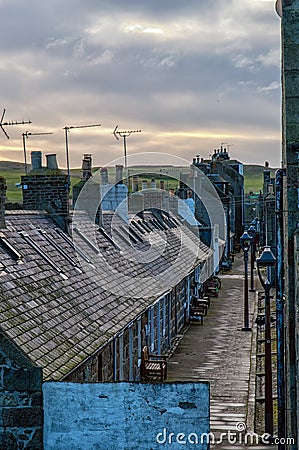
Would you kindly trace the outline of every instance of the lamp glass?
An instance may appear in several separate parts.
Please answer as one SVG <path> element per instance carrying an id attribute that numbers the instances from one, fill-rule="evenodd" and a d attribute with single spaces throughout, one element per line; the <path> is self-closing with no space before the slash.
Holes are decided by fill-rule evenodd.
<path id="1" fill-rule="evenodd" d="M 254 237 L 256 233 L 256 227 L 252 224 L 251 224 L 248 230 L 248 235 L 249 233 L 250 237 Z"/>
<path id="2" fill-rule="evenodd" d="M 271 250 L 270 247 L 265 247 L 261 255 L 257 260 L 257 265 L 259 278 L 262 284 L 265 289 L 270 289 L 274 283 L 275 280 L 274 273 L 276 263 L 276 259 Z"/>
<path id="3" fill-rule="evenodd" d="M 257 259 L 257 263 L 258 267 L 271 267 L 275 266 L 276 262 L 276 259 L 271 250 L 270 247 L 265 247 L 260 257 L 258 258 Z"/>
<path id="4" fill-rule="evenodd" d="M 251 238 L 247 231 L 244 231 L 244 232 L 240 239 L 240 243 L 243 250 L 246 251 L 249 249 L 251 241 Z"/>

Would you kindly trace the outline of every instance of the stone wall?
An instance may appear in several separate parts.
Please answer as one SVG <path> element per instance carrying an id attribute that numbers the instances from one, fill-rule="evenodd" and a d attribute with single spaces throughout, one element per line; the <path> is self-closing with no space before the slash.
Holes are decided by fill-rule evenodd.
<path id="1" fill-rule="evenodd" d="M 298 0 L 283 0 L 282 5 L 282 32 L 281 36 L 282 56 L 282 167 L 286 172 L 283 197 L 284 201 L 283 213 L 284 221 L 284 246 L 285 250 L 284 259 L 285 268 L 286 326 L 286 398 L 287 426 L 286 435 L 298 438 L 292 447 L 292 450 L 298 449 L 299 435 L 299 419 L 297 415 L 298 401 L 297 395 L 298 385 L 298 361 L 299 355 L 296 346 L 296 302 L 295 283 L 296 277 L 294 235 L 299 219 L 298 196 L 298 163 L 299 141 L 299 104 L 298 100 L 299 84 L 299 5 Z"/>
<path id="2" fill-rule="evenodd" d="M 299 356 L 298 358 L 299 352 L 299 230 L 295 233 L 294 238 L 294 256 L 295 274 L 295 278 L 294 282 L 295 288 L 296 315 L 296 342 L 297 362 L 297 370 L 299 374 Z M 299 398 L 299 382 L 297 385 L 297 398 Z M 299 405 L 297 401 L 297 417 L 299 417 Z M 299 443 L 299 436 L 297 438 Z M 298 433 L 299 435 L 299 430 L 298 429 Z"/>
<path id="3" fill-rule="evenodd" d="M 69 220 L 69 198 L 68 177 L 59 170 L 39 169 L 34 173 L 30 172 L 27 176 L 21 176 L 23 201 L 23 208 L 26 210 L 45 210 L 49 212 L 57 223 L 64 231 L 68 232 Z"/>
<path id="4" fill-rule="evenodd" d="M 42 372 L 40 368 L 34 366 L 4 334 L 0 331 L 0 446 L 1 450 L 41 450 L 43 447 L 43 429 L 42 386 Z"/>
<path id="5" fill-rule="evenodd" d="M 68 198 L 67 175 L 61 174 L 54 174 L 46 173 L 44 174 L 31 174 L 22 177 L 23 195 L 23 207 L 27 210 L 32 210 L 43 209 L 45 205 L 49 205 L 62 212 L 65 212 L 68 208 Z"/>

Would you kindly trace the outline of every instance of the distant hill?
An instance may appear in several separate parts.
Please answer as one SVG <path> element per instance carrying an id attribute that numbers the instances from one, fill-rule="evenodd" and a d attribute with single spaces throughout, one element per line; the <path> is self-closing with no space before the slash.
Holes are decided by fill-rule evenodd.
<path id="1" fill-rule="evenodd" d="M 21 190 L 16 187 L 15 184 L 20 182 L 20 177 L 25 174 L 24 164 L 22 163 L 6 161 L 0 161 L 0 176 L 6 179 L 7 187 L 7 201 L 12 202 L 19 202 L 21 199 Z"/>
<path id="2" fill-rule="evenodd" d="M 0 161 L 0 175 L 6 179 L 7 185 L 7 200 L 10 202 L 21 202 L 21 190 L 15 186 L 16 183 L 20 183 L 21 175 L 25 175 L 25 171 L 24 164 L 22 163 L 7 161 Z M 260 189 L 262 189 L 264 167 L 259 165 L 244 165 L 245 193 L 254 192 L 259 192 Z M 77 182 L 80 177 L 81 173 L 80 169 L 71 169 L 71 183 L 73 184 Z M 271 169 L 272 176 L 274 176 L 276 169 Z"/>
<path id="3" fill-rule="evenodd" d="M 257 193 L 262 189 L 263 183 L 263 172 L 266 168 L 264 166 L 256 165 L 244 165 L 244 185 L 245 193 L 247 193 L 252 192 Z M 270 168 L 271 173 L 271 177 L 274 177 L 275 173 L 277 169 L 273 168 Z"/>

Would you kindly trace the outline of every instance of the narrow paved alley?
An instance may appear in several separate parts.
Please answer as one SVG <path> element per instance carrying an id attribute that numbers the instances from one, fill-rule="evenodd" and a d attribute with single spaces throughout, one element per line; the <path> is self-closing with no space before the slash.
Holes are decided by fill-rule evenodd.
<path id="1" fill-rule="evenodd" d="M 241 449 L 248 448 L 244 443 L 244 433 L 254 431 L 255 347 L 255 326 L 254 321 L 256 297 L 255 292 L 249 292 L 250 323 L 253 331 L 242 331 L 243 321 L 243 261 L 240 254 L 235 260 L 232 271 L 225 275 L 221 275 L 222 285 L 218 298 L 211 297 L 211 305 L 202 325 L 198 323 L 191 324 L 169 361 L 168 381 L 187 381 L 202 380 L 210 382 L 211 416 L 211 431 L 215 436 L 215 444 L 210 447 L 216 449 Z M 225 439 L 220 443 L 221 433 L 227 433 L 231 433 L 230 437 Z M 251 445 L 251 449 L 257 449 L 269 448 L 269 446 Z M 276 449 L 275 445 L 270 447 Z"/>

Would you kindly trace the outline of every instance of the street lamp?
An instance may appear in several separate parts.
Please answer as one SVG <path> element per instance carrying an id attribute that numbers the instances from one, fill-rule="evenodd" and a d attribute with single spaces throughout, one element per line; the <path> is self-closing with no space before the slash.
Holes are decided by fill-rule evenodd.
<path id="1" fill-rule="evenodd" d="M 248 297 L 248 253 L 250 248 L 251 242 L 251 238 L 246 229 L 240 239 L 240 241 L 241 247 L 244 253 L 244 268 L 245 276 L 244 297 L 244 325 L 242 329 L 242 331 L 250 331 L 251 329 L 249 325 L 249 318 Z"/>
<path id="2" fill-rule="evenodd" d="M 265 292 L 265 433 L 269 433 L 273 437 L 273 405 L 272 382 L 271 339 L 271 327 L 270 290 L 275 282 L 274 272 L 276 263 L 276 259 L 271 250 L 267 245 L 264 249 L 261 255 L 257 260 L 258 275 Z"/>
<path id="3" fill-rule="evenodd" d="M 251 271 L 250 284 L 250 291 L 253 292 L 255 291 L 254 286 L 254 265 L 255 261 L 256 245 L 255 239 L 256 237 L 256 228 L 253 222 L 252 222 L 248 230 L 248 233 L 251 238 L 250 248 L 251 252 L 251 263 L 250 267 Z"/>

